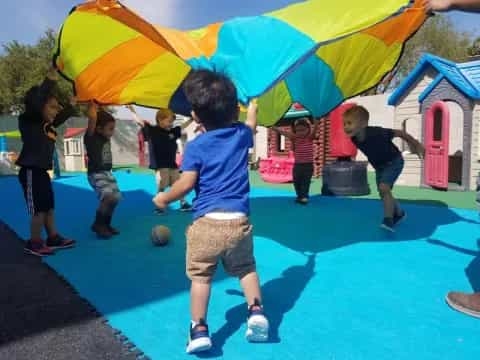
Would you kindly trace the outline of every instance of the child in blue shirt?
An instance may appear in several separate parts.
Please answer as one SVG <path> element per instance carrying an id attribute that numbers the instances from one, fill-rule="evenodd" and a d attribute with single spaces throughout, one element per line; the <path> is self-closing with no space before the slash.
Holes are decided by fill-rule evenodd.
<path id="1" fill-rule="evenodd" d="M 204 128 L 205 132 L 188 144 L 182 163 L 182 175 L 169 192 L 158 194 L 153 201 L 160 208 L 165 208 L 168 204 L 181 198 L 195 188 L 196 196 L 193 203 L 193 224 L 187 229 L 187 274 L 191 281 L 191 320 L 187 353 L 194 353 L 210 349 L 212 345 L 206 321 L 212 279 L 220 259 L 227 273 L 240 279 L 248 305 L 248 313 L 246 338 L 252 342 L 267 342 L 269 324 L 263 312 L 259 282 L 253 253 L 252 226 L 248 220 L 249 209 L 248 149 L 253 147 L 253 138 L 256 127 L 256 104 L 250 104 L 245 125 L 237 122 L 238 116 L 237 93 L 234 84 L 223 75 L 204 70 L 191 72 L 185 83 L 184 89 L 188 100 L 192 106 L 192 118 Z"/>

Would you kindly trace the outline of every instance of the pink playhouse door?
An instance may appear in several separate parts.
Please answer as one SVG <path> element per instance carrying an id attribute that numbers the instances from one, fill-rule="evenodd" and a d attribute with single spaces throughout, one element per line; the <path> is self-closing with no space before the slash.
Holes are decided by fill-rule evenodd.
<path id="1" fill-rule="evenodd" d="M 443 189 L 448 189 L 448 176 L 449 134 L 450 116 L 448 107 L 443 101 L 438 101 L 426 112 L 426 136 L 425 141 L 426 145 L 425 164 L 425 179 L 426 185 Z"/>

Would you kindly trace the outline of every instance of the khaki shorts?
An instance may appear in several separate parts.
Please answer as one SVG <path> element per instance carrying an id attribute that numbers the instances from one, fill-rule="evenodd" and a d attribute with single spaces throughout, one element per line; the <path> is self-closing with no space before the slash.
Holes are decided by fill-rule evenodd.
<path id="1" fill-rule="evenodd" d="M 107 197 L 112 197 L 117 201 L 121 200 L 121 193 L 118 187 L 117 182 L 111 171 L 102 171 L 88 174 L 88 180 L 91 186 L 94 190 L 96 192 L 97 196 L 100 201 Z"/>
<path id="2" fill-rule="evenodd" d="M 155 173 L 156 177 L 157 186 L 159 191 L 163 191 L 166 188 L 173 185 L 180 177 L 180 173 L 178 169 L 167 168 L 163 168 L 161 169 L 157 169 Z"/>
<path id="3" fill-rule="evenodd" d="M 186 231 L 187 241 L 186 271 L 189 278 L 193 281 L 204 283 L 210 283 L 215 273 L 219 259 L 222 261 L 225 271 L 232 276 L 240 278 L 256 270 L 256 266 L 253 251 L 252 227 L 247 217 L 233 220 L 217 220 L 204 217 L 197 219 Z"/>

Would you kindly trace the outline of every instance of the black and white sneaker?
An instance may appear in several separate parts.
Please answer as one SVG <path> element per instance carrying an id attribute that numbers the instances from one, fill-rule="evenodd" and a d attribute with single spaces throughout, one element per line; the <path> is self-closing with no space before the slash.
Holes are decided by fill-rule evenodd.
<path id="1" fill-rule="evenodd" d="M 406 212 L 402 210 L 400 214 L 397 215 L 397 214 L 394 215 L 393 222 L 395 226 L 402 222 L 403 221 L 407 218 L 407 216 Z"/>
<path id="2" fill-rule="evenodd" d="M 390 232 L 395 232 L 394 227 L 395 224 L 393 218 L 384 218 L 384 219 L 381 225 L 379 226 L 383 229 Z"/>
<path id="3" fill-rule="evenodd" d="M 166 211 L 164 209 L 156 208 L 155 207 L 154 212 L 157 215 L 165 215 L 166 213 Z"/>
<path id="4" fill-rule="evenodd" d="M 212 343 L 209 334 L 208 326 L 202 318 L 199 323 L 192 327 L 191 323 L 189 330 L 189 338 L 187 344 L 186 352 L 190 354 L 202 352 L 207 351 L 212 347 Z"/>
<path id="5" fill-rule="evenodd" d="M 248 313 L 247 324 L 246 339 L 250 342 L 264 342 L 268 341 L 269 323 L 263 312 L 263 308 L 256 299 L 254 304 L 249 306 Z"/>
<path id="6" fill-rule="evenodd" d="M 179 210 L 183 212 L 187 212 L 192 211 L 192 206 L 187 202 L 183 202 L 180 207 Z"/>

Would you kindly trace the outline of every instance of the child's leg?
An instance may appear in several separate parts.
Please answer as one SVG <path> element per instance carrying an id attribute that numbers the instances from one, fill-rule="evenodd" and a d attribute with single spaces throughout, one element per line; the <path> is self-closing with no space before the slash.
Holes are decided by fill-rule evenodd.
<path id="1" fill-rule="evenodd" d="M 155 177 L 157 189 L 157 193 L 163 192 L 165 190 L 166 186 L 164 185 L 164 181 L 162 181 L 164 178 L 164 176 L 162 176 L 162 172 L 161 169 L 157 169 L 156 171 L 155 169 Z"/>
<path id="2" fill-rule="evenodd" d="M 396 201 L 393 196 L 392 193 L 390 185 L 384 183 L 380 183 L 378 187 L 378 190 L 383 201 L 384 207 L 384 217 L 387 218 L 393 218 L 395 210 L 396 205 Z"/>
<path id="3" fill-rule="evenodd" d="M 303 171 L 302 184 L 302 194 L 304 198 L 309 198 L 309 193 L 311 182 L 311 180 L 313 176 L 313 164 L 305 164 Z"/>
<path id="4" fill-rule="evenodd" d="M 251 272 L 240 279 L 241 286 L 242 286 L 247 303 L 250 306 L 256 303 L 256 299 L 261 305 L 262 301 L 261 292 L 259 282 L 259 278 L 257 272 Z"/>
<path id="5" fill-rule="evenodd" d="M 44 225 L 45 225 L 45 229 L 47 233 L 48 237 L 53 237 L 58 234 L 57 233 L 57 232 L 55 224 L 54 210 L 52 209 L 46 213 Z"/>
<path id="6" fill-rule="evenodd" d="M 190 309 L 191 307 L 191 318 L 193 322 L 198 323 L 202 320 L 206 321 L 211 289 L 211 284 L 196 281 L 192 281 L 190 294 L 191 302 Z"/>
<path id="7" fill-rule="evenodd" d="M 42 236 L 42 230 L 44 226 L 46 217 L 46 213 L 38 213 L 31 216 L 30 230 L 31 236 L 30 238 L 33 240 L 41 240 Z"/>
<path id="8" fill-rule="evenodd" d="M 293 168 L 293 181 L 294 187 L 297 197 L 297 199 L 301 198 L 301 173 L 300 164 L 295 164 Z"/>

